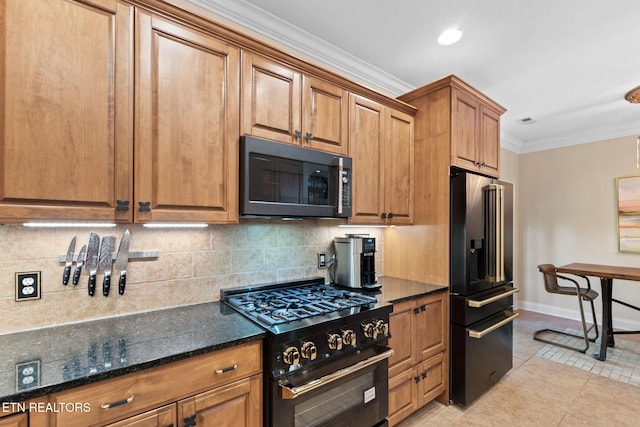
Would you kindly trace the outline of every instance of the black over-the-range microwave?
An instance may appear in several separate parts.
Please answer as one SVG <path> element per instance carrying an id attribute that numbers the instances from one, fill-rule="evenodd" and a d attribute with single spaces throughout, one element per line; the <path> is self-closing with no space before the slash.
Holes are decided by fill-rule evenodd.
<path id="1" fill-rule="evenodd" d="M 352 197 L 351 179 L 352 161 L 350 157 L 327 153 L 288 144 L 280 143 L 249 136 L 241 136 L 240 144 L 240 216 L 298 217 L 327 217 L 342 218 L 350 217 L 352 213 L 351 201 Z"/>

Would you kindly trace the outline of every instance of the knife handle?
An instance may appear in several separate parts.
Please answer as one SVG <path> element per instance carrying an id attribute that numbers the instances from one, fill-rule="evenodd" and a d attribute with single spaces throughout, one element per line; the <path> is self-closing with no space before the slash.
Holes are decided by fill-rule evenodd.
<path id="1" fill-rule="evenodd" d="M 64 269 L 62 281 L 63 285 L 67 285 L 69 281 L 71 270 L 71 265 L 65 266 L 65 269 Z"/>
<path id="2" fill-rule="evenodd" d="M 77 266 L 74 272 L 72 283 L 74 286 L 77 285 L 78 282 L 81 274 L 82 268 L 81 264 L 80 266 Z"/>
<path id="3" fill-rule="evenodd" d="M 121 295 L 125 294 L 124 293 L 126 282 L 126 272 L 121 272 L 119 280 L 119 294 Z"/>
<path id="4" fill-rule="evenodd" d="M 96 275 L 94 274 L 90 274 L 89 279 L 88 288 L 88 292 L 89 296 L 93 296 L 95 292 L 96 282 Z"/>
<path id="5" fill-rule="evenodd" d="M 105 274 L 103 281 L 103 294 L 106 298 L 108 296 L 110 288 L 111 276 Z"/>

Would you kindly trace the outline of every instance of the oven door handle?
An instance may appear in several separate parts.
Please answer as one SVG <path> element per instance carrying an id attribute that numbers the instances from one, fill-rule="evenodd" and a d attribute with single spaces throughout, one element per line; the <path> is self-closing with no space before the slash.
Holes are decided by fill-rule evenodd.
<path id="1" fill-rule="evenodd" d="M 295 387 L 280 384 L 283 399 L 293 399 L 313 390 L 331 383 L 339 379 L 377 363 L 392 356 L 394 353 L 393 349 L 388 349 L 388 350 L 378 355 L 374 356 L 343 369 L 309 382 L 303 385 Z"/>
<path id="2" fill-rule="evenodd" d="M 507 297 L 519 292 L 519 288 L 515 288 L 511 290 L 489 298 L 482 300 L 468 300 L 468 306 L 474 308 L 480 308 L 486 305 Z"/>
<path id="3" fill-rule="evenodd" d="M 519 316 L 519 313 L 512 313 L 509 317 L 481 331 L 477 331 L 472 329 L 467 329 L 469 337 L 478 339 L 482 338 L 486 335 L 495 330 L 513 321 L 517 317 Z"/>

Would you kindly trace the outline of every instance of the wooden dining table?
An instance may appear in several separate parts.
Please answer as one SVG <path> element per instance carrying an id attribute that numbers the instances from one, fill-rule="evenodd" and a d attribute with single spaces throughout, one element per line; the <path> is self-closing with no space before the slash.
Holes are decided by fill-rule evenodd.
<path id="1" fill-rule="evenodd" d="M 595 353 L 593 357 L 602 361 L 606 360 L 607 347 L 615 347 L 614 334 L 638 334 L 640 331 L 613 331 L 612 316 L 612 301 L 636 310 L 640 311 L 640 308 L 626 302 L 621 301 L 612 297 L 613 285 L 613 279 L 618 279 L 634 281 L 640 281 L 640 268 L 606 265 L 582 263 L 572 263 L 558 267 L 556 272 L 585 276 L 596 277 L 600 278 L 601 287 L 602 309 L 602 324 L 601 328 L 602 336 L 599 353 Z"/>

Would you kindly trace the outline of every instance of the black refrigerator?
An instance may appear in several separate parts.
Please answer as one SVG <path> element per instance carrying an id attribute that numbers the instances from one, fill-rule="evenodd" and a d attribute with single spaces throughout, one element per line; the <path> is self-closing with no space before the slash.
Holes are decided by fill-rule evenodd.
<path id="1" fill-rule="evenodd" d="M 451 403 L 469 404 L 487 390 L 512 368 L 513 344 L 513 319 L 518 316 L 513 311 L 513 294 L 519 291 L 513 285 L 513 185 L 452 167 L 450 181 L 450 344 L 450 399 Z"/>

